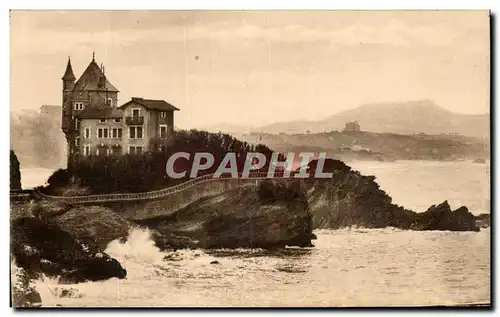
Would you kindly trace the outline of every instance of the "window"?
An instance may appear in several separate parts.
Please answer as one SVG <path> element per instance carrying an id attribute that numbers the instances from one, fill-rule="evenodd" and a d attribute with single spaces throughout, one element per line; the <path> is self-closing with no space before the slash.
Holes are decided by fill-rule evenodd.
<path id="1" fill-rule="evenodd" d="M 77 137 L 75 139 L 75 146 L 79 147 L 78 146 L 80 145 L 80 139 L 81 138 Z"/>
<path id="2" fill-rule="evenodd" d="M 133 126 L 129 127 L 129 138 L 132 139 L 142 139 L 143 137 L 143 130 L 141 126 Z"/>
<path id="3" fill-rule="evenodd" d="M 75 127 L 75 131 L 78 131 L 79 129 L 79 122 L 78 118 L 75 118 L 74 121 Z"/>
<path id="4" fill-rule="evenodd" d="M 121 122 L 121 118 L 116 118 L 115 117 L 114 122 L 118 123 Z"/>
<path id="5" fill-rule="evenodd" d="M 113 154 L 113 150 L 110 148 L 109 147 L 106 151 L 106 155 L 109 156 Z"/>
<path id="6" fill-rule="evenodd" d="M 100 119 L 100 123 L 105 123 L 108 121 L 105 119 Z"/>
<path id="7" fill-rule="evenodd" d="M 160 138 L 166 138 L 167 136 L 167 126 L 165 125 L 160 125 L 159 127 L 160 131 L 159 129 Z"/>
<path id="8" fill-rule="evenodd" d="M 107 105 L 112 107 L 113 105 L 113 99 L 111 98 L 107 98 Z"/>
<path id="9" fill-rule="evenodd" d="M 74 110 L 83 110 L 84 106 L 83 102 L 75 102 L 74 105 Z"/>
<path id="10" fill-rule="evenodd" d="M 97 130 L 97 134 L 99 139 L 105 139 L 109 137 L 108 134 L 108 128 L 98 128 Z"/>
<path id="11" fill-rule="evenodd" d="M 84 136 L 87 140 L 88 139 L 90 138 L 90 127 L 86 127 L 85 129 Z"/>
<path id="12" fill-rule="evenodd" d="M 129 153 L 132 154 L 141 154 L 142 152 L 142 146 L 130 146 L 129 149 Z"/>
<path id="13" fill-rule="evenodd" d="M 85 156 L 89 156 L 90 154 L 90 147 L 89 145 L 85 145 L 84 148 L 84 154 Z"/>
<path id="14" fill-rule="evenodd" d="M 132 116 L 135 117 L 135 118 L 140 116 L 140 110 L 142 109 L 138 108 L 134 108 L 133 110 L 132 108 Z"/>
<path id="15" fill-rule="evenodd" d="M 113 128 L 112 131 L 112 138 L 114 139 L 118 139 L 122 138 L 122 128 Z"/>
<path id="16" fill-rule="evenodd" d="M 166 112 L 160 112 L 160 117 L 162 118 L 166 118 Z"/>

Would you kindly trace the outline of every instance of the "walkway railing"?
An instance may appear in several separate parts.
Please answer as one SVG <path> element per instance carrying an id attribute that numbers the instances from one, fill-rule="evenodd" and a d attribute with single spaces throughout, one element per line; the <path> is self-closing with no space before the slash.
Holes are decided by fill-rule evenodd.
<path id="1" fill-rule="evenodd" d="M 231 175 L 227 175 L 215 176 L 215 174 L 209 174 L 196 178 L 190 180 L 175 186 L 169 187 L 164 189 L 146 192 L 134 193 L 126 193 L 94 195 L 80 196 L 58 196 L 46 195 L 36 190 L 36 195 L 43 199 L 57 202 L 73 204 L 94 203 L 102 203 L 126 201 L 136 201 L 151 200 L 166 197 L 173 194 L 178 193 L 196 186 L 203 183 L 215 181 L 225 181 L 238 179 L 237 180 L 246 184 L 250 181 L 261 180 L 276 178 L 284 178 L 283 172 L 270 175 L 267 173 L 251 173 L 246 177 L 242 178 L 243 174 L 239 173 L 237 179 Z"/>

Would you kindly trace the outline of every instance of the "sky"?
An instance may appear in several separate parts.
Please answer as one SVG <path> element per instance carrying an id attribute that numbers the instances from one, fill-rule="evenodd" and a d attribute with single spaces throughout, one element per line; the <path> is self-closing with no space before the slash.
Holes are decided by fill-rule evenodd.
<path id="1" fill-rule="evenodd" d="M 11 110 L 39 109 L 42 104 L 60 105 L 62 101 L 62 78 L 69 55 L 77 79 L 90 62 L 94 51 L 97 63 L 104 65 L 109 81 L 120 90 L 119 104 L 127 102 L 132 96 L 166 100 L 181 110 L 176 113 L 176 126 L 184 128 L 198 128 L 225 123 L 247 126 L 259 126 L 279 121 L 316 120 L 368 103 L 432 99 L 440 106 L 456 113 L 476 114 L 489 112 L 490 53 L 489 48 L 489 14 L 485 11 L 174 11 L 11 11 Z"/>

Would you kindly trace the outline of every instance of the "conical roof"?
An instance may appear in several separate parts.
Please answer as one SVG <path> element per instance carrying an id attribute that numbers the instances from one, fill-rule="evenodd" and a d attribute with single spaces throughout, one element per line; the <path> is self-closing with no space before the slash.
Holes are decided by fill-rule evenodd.
<path id="1" fill-rule="evenodd" d="M 76 79 L 76 78 L 73 72 L 71 62 L 69 57 L 66 69 L 64 74 L 62 78 L 64 80 L 72 80 Z"/>
<path id="2" fill-rule="evenodd" d="M 103 91 L 118 92 L 117 88 L 112 85 L 107 79 L 98 65 L 93 59 L 81 76 L 76 83 L 74 90 L 82 90 Z"/>

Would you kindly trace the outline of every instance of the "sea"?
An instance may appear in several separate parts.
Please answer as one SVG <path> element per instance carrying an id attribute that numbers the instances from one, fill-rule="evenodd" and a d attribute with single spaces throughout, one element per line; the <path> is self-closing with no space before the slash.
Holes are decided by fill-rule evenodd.
<path id="1" fill-rule="evenodd" d="M 179 250 L 174 253 L 165 253 L 156 248 L 148 230 L 134 229 L 126 243 L 112 241 L 105 251 L 119 260 L 128 272 L 127 278 L 70 285 L 59 284 L 57 279 L 43 278 L 34 282 L 42 298 L 42 305 L 48 307 L 321 307 L 344 307 L 417 306 L 489 304 L 491 299 L 490 269 L 490 228 L 483 229 L 479 232 L 409 231 L 392 228 L 381 229 L 346 228 L 339 230 L 316 230 L 317 239 L 312 248 L 290 248 L 274 251 L 257 249 L 215 250 Z M 380 186 L 393 198 L 393 202 L 422 213 L 431 205 L 447 200 L 453 209 L 465 205 L 475 215 L 490 212 L 490 165 L 474 163 L 470 161 L 446 162 L 420 161 L 372 162 L 349 162 L 353 169 L 367 175 L 374 175 Z M 52 171 L 32 170 L 22 170 L 23 187 L 42 185 Z"/>

